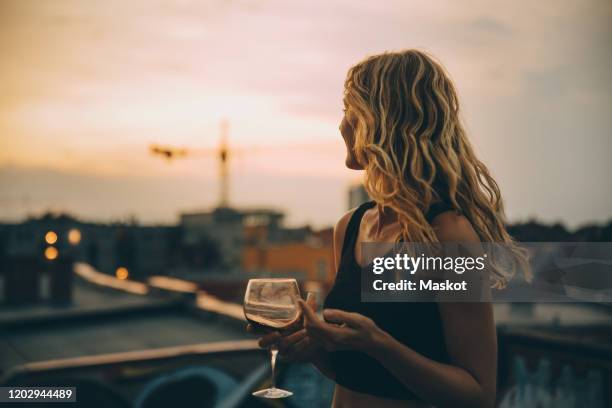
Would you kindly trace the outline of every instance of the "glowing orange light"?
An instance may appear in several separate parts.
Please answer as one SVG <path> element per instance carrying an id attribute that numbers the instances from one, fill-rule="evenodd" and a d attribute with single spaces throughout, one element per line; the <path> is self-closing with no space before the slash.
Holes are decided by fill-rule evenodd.
<path id="1" fill-rule="evenodd" d="M 45 235 L 45 240 L 47 244 L 52 245 L 56 243 L 58 238 L 57 234 L 53 231 L 48 231 Z"/>
<path id="2" fill-rule="evenodd" d="M 68 240 L 70 244 L 75 245 L 79 244 L 81 240 L 81 233 L 78 229 L 74 229 L 74 228 L 69 230 L 68 235 Z"/>
<path id="3" fill-rule="evenodd" d="M 129 277 L 129 273 L 127 268 L 123 267 L 118 267 L 116 270 L 115 274 L 118 279 L 123 280 L 127 279 Z"/>
<path id="4" fill-rule="evenodd" d="M 54 260 L 58 257 L 59 253 L 57 249 L 55 247 L 51 246 L 45 249 L 44 254 L 45 258 L 49 260 Z"/>

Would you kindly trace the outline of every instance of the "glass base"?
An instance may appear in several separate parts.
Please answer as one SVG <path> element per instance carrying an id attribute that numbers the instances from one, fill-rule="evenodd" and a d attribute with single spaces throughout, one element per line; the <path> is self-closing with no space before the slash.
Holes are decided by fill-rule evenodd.
<path id="1" fill-rule="evenodd" d="M 294 395 L 291 391 L 289 391 L 277 388 L 268 388 L 251 393 L 254 396 L 262 398 L 269 398 L 273 399 L 284 398 Z"/>

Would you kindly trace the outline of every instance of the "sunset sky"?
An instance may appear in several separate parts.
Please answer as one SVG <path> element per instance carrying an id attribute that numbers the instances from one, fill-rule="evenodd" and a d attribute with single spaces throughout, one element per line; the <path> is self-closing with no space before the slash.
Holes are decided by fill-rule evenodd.
<path id="1" fill-rule="evenodd" d="M 119 220 L 133 214 L 144 223 L 175 222 L 180 211 L 209 208 L 217 202 L 217 163 L 211 154 L 169 162 L 148 154 L 149 143 L 215 149 L 219 140 L 219 122 L 229 120 L 229 143 L 240 151 L 231 162 L 231 203 L 238 207 L 269 206 L 287 211 L 289 224 L 311 223 L 321 226 L 333 223 L 346 209 L 346 189 L 361 176 L 344 168 L 344 148 L 338 131 L 344 77 L 348 68 L 365 56 L 387 50 L 418 48 L 431 52 L 447 67 L 459 90 L 465 122 L 476 149 L 501 184 L 510 221 L 534 217 L 547 222 L 562 221 L 571 226 L 612 219 L 612 114 L 612 2 L 603 0 L 489 2 L 485 1 L 154 1 L 5 0 L 0 3 L 0 220 L 15 220 L 50 209 L 70 212 L 86 220 Z"/>

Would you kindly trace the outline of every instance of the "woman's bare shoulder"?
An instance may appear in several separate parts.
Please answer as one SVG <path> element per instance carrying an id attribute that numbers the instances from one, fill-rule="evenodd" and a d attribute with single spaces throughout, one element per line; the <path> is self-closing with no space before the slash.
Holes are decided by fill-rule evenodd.
<path id="1" fill-rule="evenodd" d="M 339 219 L 334 228 L 333 233 L 333 249 L 335 269 L 337 269 L 340 261 L 344 239 L 348 225 L 352 216 L 358 207 L 352 209 L 346 213 Z"/>
<path id="2" fill-rule="evenodd" d="M 355 207 L 347 212 L 339 219 L 334 228 L 333 232 L 335 248 L 340 248 L 343 242 L 347 227 L 351 217 L 358 207 Z"/>
<path id="3" fill-rule="evenodd" d="M 432 222 L 431 224 L 440 242 L 479 242 L 480 240 L 470 221 L 465 216 L 453 211 L 447 211 L 437 216 Z"/>

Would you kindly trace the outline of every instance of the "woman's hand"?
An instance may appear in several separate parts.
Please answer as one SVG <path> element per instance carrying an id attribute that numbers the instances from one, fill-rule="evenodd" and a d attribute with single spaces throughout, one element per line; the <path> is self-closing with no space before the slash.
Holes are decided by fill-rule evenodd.
<path id="1" fill-rule="evenodd" d="M 308 335 L 302 324 L 303 320 L 301 318 L 298 324 L 292 326 L 281 331 L 263 332 L 265 333 L 259 340 L 259 346 L 263 348 L 268 348 L 274 346 L 278 348 L 280 354 L 285 361 L 294 362 L 315 362 L 322 348 L 322 346 L 314 341 Z M 312 293 L 309 292 L 306 303 L 311 310 L 316 310 L 316 299 Z M 250 323 L 247 327 L 247 331 L 251 333 L 257 333 L 253 326 Z"/>
<path id="2" fill-rule="evenodd" d="M 308 335 L 307 331 L 303 328 L 295 332 L 281 337 L 280 337 L 276 343 L 280 354 L 285 361 L 294 362 L 307 362 L 316 363 L 320 353 L 323 349 L 322 345 L 318 343 Z"/>
<path id="3" fill-rule="evenodd" d="M 304 329 L 307 335 L 313 341 L 322 345 L 324 349 L 329 351 L 340 350 L 355 350 L 367 352 L 371 351 L 379 345 L 387 334 L 377 326 L 372 319 L 357 313 L 353 313 L 335 309 L 327 309 L 323 311 L 324 320 L 319 319 L 315 312 L 307 303 L 300 300 L 300 304 L 304 315 Z"/>

